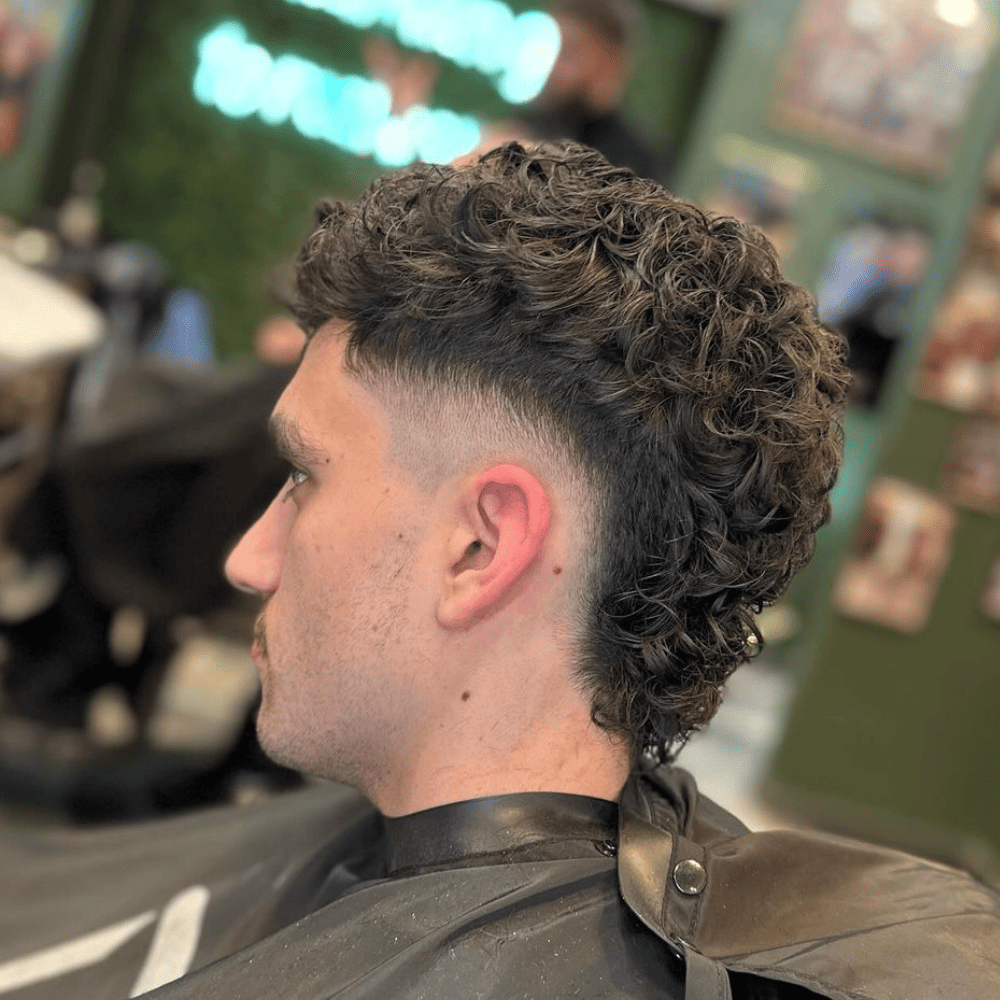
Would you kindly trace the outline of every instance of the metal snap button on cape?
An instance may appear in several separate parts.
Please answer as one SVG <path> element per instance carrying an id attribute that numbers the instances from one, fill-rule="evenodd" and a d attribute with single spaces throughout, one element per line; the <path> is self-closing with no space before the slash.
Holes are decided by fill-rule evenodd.
<path id="1" fill-rule="evenodd" d="M 687 859 L 678 863 L 673 870 L 673 881 L 678 890 L 685 895 L 697 895 L 704 889 L 707 882 L 707 874 L 703 866 L 698 862 L 692 859 Z"/>

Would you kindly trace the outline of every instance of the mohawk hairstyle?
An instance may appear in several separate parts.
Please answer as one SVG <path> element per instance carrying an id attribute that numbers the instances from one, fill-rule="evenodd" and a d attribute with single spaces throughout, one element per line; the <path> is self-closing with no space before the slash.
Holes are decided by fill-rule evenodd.
<path id="1" fill-rule="evenodd" d="M 809 294 L 782 278 L 773 248 L 759 231 L 728 217 L 710 215 L 578 144 L 562 143 L 527 149 L 513 142 L 460 169 L 421 164 L 379 180 L 356 204 L 325 202 L 298 262 L 299 319 L 310 333 L 333 317 L 350 322 L 348 356 L 368 371 L 434 382 L 460 391 L 497 393 L 520 418 L 555 437 L 593 486 L 597 526 L 578 649 L 578 672 L 591 695 L 594 721 L 630 739 L 634 752 L 653 746 L 662 755 L 712 718 L 725 680 L 760 640 L 753 615 L 775 600 L 812 553 L 815 532 L 829 517 L 828 496 L 840 463 L 840 422 L 848 381 L 842 338 L 817 322 Z"/>

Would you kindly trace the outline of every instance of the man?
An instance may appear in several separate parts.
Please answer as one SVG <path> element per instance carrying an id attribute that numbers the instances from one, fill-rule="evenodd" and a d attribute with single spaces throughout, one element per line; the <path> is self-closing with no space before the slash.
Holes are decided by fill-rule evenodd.
<path id="1" fill-rule="evenodd" d="M 525 116 L 525 124 L 532 134 L 543 139 L 572 139 L 594 147 L 616 165 L 628 167 L 638 174 L 665 182 L 672 166 L 624 121 L 619 110 L 625 89 L 634 67 L 634 55 L 643 13 L 636 0 L 553 0 L 549 8 L 559 27 L 561 40 L 559 53 L 542 91 Z"/>
<path id="2" fill-rule="evenodd" d="M 672 157 L 660 154 L 622 118 L 620 107 L 625 90 L 634 68 L 636 47 L 643 21 L 643 10 L 636 0 L 552 0 L 547 8 L 559 27 L 560 49 L 541 92 L 519 117 L 484 124 L 481 143 L 457 162 L 472 163 L 483 152 L 508 141 L 571 140 L 592 146 L 615 165 L 629 168 L 637 174 L 669 184 L 672 172 Z M 412 80 L 425 80 L 425 60 L 417 57 L 409 61 L 395 61 L 404 71 L 395 76 L 386 71 L 375 73 L 389 82 L 394 94 L 413 91 Z"/>
<path id="3" fill-rule="evenodd" d="M 286 485 L 228 558 L 229 578 L 265 599 L 253 651 L 263 680 L 258 736 L 274 758 L 361 790 L 377 809 L 343 786 L 290 794 L 256 809 L 177 820 L 158 829 L 97 834 L 69 859 L 64 841 L 7 843 L 9 888 L 40 900 L 10 927 L 15 943 L 0 946 L 0 991 L 19 996 L 132 997 L 161 985 L 157 998 L 646 997 L 692 1000 L 987 996 L 997 971 L 998 899 L 966 876 L 895 853 L 813 834 L 753 834 L 699 794 L 669 756 L 716 708 L 724 681 L 752 647 L 755 611 L 775 598 L 809 554 L 839 462 L 838 420 L 847 387 L 840 340 L 814 320 L 808 295 L 782 278 L 767 241 L 735 220 L 713 217 L 573 143 L 527 151 L 513 143 L 460 170 L 422 165 L 377 182 L 356 205 L 326 204 L 299 260 L 299 320 L 309 336 L 300 367 L 273 412 L 273 431 L 292 468 Z"/>
<path id="4" fill-rule="evenodd" d="M 906 220 L 876 217 L 851 228 L 837 238 L 817 286 L 817 311 L 822 320 L 840 330 L 848 343 L 848 365 L 852 372 L 851 400 L 869 408 L 877 407 L 882 394 L 882 387 L 890 372 L 893 358 L 905 334 L 908 307 L 929 263 L 931 246 L 927 232 Z"/>

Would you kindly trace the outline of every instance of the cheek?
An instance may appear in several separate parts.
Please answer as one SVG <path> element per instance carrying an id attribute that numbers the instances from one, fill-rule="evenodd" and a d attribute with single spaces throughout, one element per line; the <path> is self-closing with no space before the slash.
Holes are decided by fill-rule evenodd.
<path id="1" fill-rule="evenodd" d="M 307 589 L 311 592 L 326 594 L 342 590 L 350 585 L 365 564 L 366 554 L 370 552 L 374 534 L 370 524 L 352 521 L 344 515 L 343 510 L 331 504 L 310 503 L 302 508 L 290 529 L 286 551 L 283 578 L 286 589 Z"/>
<path id="2" fill-rule="evenodd" d="M 409 548 L 414 540 L 412 498 L 400 495 L 382 480 L 361 470 L 353 481 L 336 488 L 331 483 L 322 483 L 312 492 L 305 493 L 301 508 L 296 508 L 292 500 L 287 505 L 295 511 L 288 530 L 280 596 L 287 612 L 309 608 L 314 617 L 324 605 L 329 615 L 342 619 L 346 609 L 365 599 L 381 575 L 387 551 Z"/>

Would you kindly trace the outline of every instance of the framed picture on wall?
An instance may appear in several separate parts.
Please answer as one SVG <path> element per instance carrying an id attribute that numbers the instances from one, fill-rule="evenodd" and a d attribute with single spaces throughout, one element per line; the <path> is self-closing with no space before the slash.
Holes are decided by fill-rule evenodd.
<path id="1" fill-rule="evenodd" d="M 877 623 L 908 633 L 919 631 L 926 622 L 937 593 L 940 578 L 949 560 L 956 521 L 955 512 L 947 503 L 923 489 L 890 477 L 882 477 L 875 482 L 867 497 L 851 552 L 835 583 L 834 600 L 839 610 L 848 616 Z"/>
<path id="2" fill-rule="evenodd" d="M 21 211 L 35 184 L 47 143 L 54 127 L 60 91 L 65 82 L 67 64 L 89 10 L 89 0 L 0 0 L 0 208 L 6 211 Z"/>
<path id="3" fill-rule="evenodd" d="M 1000 422 L 986 419 L 966 419 L 955 434 L 943 472 L 944 491 L 952 502 L 957 505 L 989 514 L 1000 515 Z"/>
<path id="4" fill-rule="evenodd" d="M 988 578 L 982 594 L 980 603 L 981 609 L 985 615 L 1000 624 L 1000 553 L 998 553 L 992 564 Z"/>
<path id="5" fill-rule="evenodd" d="M 920 398 L 963 412 L 1000 417 L 1000 279 L 990 271 L 972 267 L 963 271 L 940 305 L 921 364 L 916 374 L 915 393 Z"/>
<path id="6" fill-rule="evenodd" d="M 773 147 L 762 145 L 742 136 L 728 134 L 719 137 L 714 147 L 719 170 L 713 183 L 698 198 L 708 210 L 735 217 L 760 228 L 771 241 L 783 262 L 787 263 L 795 251 L 798 240 L 796 217 L 802 198 L 818 187 L 821 181 L 821 172 L 812 162 Z"/>
<path id="7" fill-rule="evenodd" d="M 927 0 L 880 0 L 874 3 L 860 3 L 855 0 L 804 0 L 784 60 L 772 109 L 780 127 L 922 174 L 938 174 L 948 167 L 969 106 L 998 34 L 990 12 L 979 0 L 964 0 L 961 4 Z"/>

